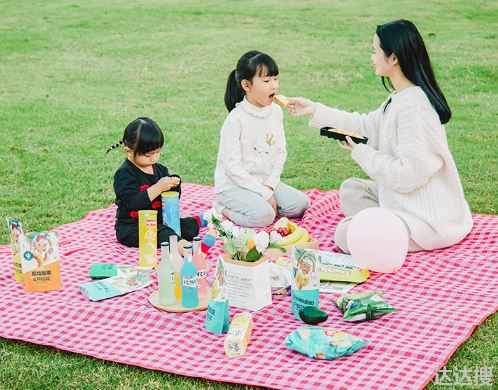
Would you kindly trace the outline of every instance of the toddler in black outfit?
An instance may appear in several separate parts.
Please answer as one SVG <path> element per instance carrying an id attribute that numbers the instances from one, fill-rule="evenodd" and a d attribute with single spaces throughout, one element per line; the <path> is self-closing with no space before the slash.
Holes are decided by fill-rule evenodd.
<path id="1" fill-rule="evenodd" d="M 107 150 L 107 152 L 123 144 L 127 158 L 114 175 L 114 188 L 117 208 L 115 229 L 117 239 L 121 244 L 131 247 L 139 247 L 138 210 L 157 210 L 157 242 L 159 247 L 161 242 L 169 242 L 169 237 L 176 234 L 174 230 L 163 223 L 161 193 L 165 191 L 176 191 L 181 194 L 181 178 L 177 175 L 171 175 L 166 167 L 158 163 L 161 149 L 164 143 L 163 133 L 157 124 L 149 118 L 142 117 L 133 121 L 126 127 L 122 140 Z M 180 218 L 181 237 L 178 237 L 180 252 L 184 244 L 198 235 L 201 226 L 205 226 L 207 222 L 200 216 Z"/>

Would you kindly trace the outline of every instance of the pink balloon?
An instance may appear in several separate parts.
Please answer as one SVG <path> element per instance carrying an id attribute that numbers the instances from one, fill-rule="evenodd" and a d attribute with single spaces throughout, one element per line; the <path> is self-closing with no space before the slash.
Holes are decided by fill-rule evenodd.
<path id="1" fill-rule="evenodd" d="M 395 273 L 401 268 L 407 255 L 409 240 L 407 228 L 401 219 L 393 212 L 387 209 L 376 207 L 364 209 L 353 217 L 348 226 L 347 235 L 347 241 L 348 247 L 352 256 L 360 265 L 373 271 L 385 273 Z"/>

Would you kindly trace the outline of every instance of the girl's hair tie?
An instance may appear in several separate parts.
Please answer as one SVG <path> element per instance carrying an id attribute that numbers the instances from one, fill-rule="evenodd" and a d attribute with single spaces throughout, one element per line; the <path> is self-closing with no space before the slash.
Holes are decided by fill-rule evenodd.
<path id="1" fill-rule="evenodd" d="M 125 141 L 121 140 L 119 142 L 113 145 L 107 149 L 106 154 L 108 154 L 111 150 L 116 148 L 120 146 Z"/>

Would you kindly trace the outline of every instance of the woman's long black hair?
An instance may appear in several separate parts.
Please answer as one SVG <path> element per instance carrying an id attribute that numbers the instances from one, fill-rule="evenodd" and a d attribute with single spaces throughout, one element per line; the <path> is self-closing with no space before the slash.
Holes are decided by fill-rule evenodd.
<path id="1" fill-rule="evenodd" d="M 451 117 L 451 110 L 436 80 L 425 45 L 421 36 L 415 25 L 411 22 L 406 20 L 401 19 L 377 26 L 376 33 L 379 38 L 381 47 L 386 57 L 394 53 L 398 60 L 402 72 L 412 83 L 420 87 L 424 92 L 438 114 L 442 124 L 447 123 Z M 382 81 L 385 88 L 388 89 L 385 83 L 385 79 L 383 76 Z"/>
<path id="2" fill-rule="evenodd" d="M 251 82 L 256 75 L 263 76 L 277 76 L 279 72 L 276 62 L 267 54 L 253 50 L 242 55 L 237 64 L 237 67 L 230 74 L 227 81 L 227 85 L 224 100 L 225 100 L 225 104 L 229 112 L 232 111 L 237 103 L 243 100 L 245 93 L 241 85 L 242 80 L 247 80 Z"/>

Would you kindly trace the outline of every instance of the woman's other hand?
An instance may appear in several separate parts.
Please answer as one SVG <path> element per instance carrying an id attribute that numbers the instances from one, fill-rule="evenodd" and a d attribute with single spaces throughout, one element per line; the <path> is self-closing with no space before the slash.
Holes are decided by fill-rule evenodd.
<path id="1" fill-rule="evenodd" d="M 342 141 L 338 141 L 340 147 L 350 152 L 352 152 L 352 151 L 356 145 L 356 143 L 348 136 L 346 136 L 346 142 Z"/>

